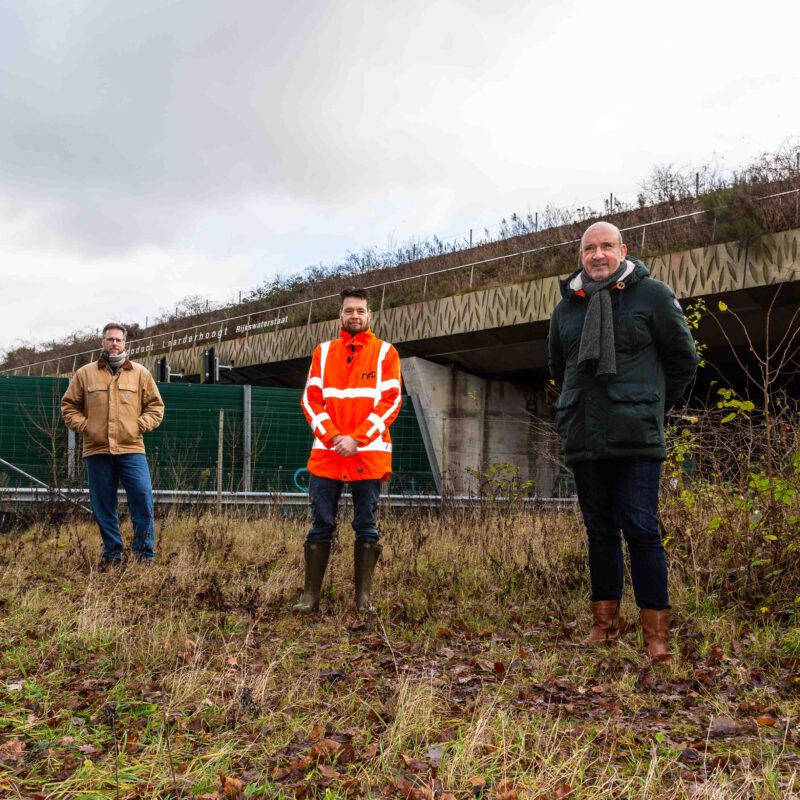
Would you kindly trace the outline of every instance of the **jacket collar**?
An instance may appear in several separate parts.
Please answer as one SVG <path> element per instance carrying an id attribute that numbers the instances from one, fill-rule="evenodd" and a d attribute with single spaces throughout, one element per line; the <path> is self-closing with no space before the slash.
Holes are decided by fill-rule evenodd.
<path id="1" fill-rule="evenodd" d="M 615 289 L 620 288 L 624 289 L 634 285 L 644 278 L 649 276 L 649 271 L 644 263 L 635 257 L 628 255 L 625 261 L 626 267 L 624 274 L 616 286 L 610 288 Z M 573 297 L 585 298 L 585 293 L 581 287 L 580 277 L 582 270 L 580 269 L 563 279 L 559 280 L 562 299 Z"/>
<path id="2" fill-rule="evenodd" d="M 352 335 L 342 328 L 340 331 L 340 337 L 346 346 L 362 346 L 366 345 L 375 339 L 375 337 L 370 328 L 355 335 Z"/>
<path id="3" fill-rule="evenodd" d="M 110 369 L 106 361 L 101 357 L 96 360 L 97 369 L 106 369 L 110 371 Z M 133 363 L 128 359 L 126 359 L 121 366 L 120 369 L 131 370 L 133 369 Z"/>

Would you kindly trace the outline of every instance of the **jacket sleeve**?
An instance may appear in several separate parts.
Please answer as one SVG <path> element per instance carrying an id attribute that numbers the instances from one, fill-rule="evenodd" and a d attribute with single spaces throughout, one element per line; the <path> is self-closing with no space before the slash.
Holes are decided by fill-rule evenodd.
<path id="1" fill-rule="evenodd" d="M 158 427 L 163 419 L 165 406 L 153 376 L 146 370 L 143 374 L 142 399 L 142 412 L 138 419 L 138 425 L 139 429 L 142 433 L 151 431 Z"/>
<path id="2" fill-rule="evenodd" d="M 557 315 L 557 306 L 551 316 L 549 331 L 547 342 L 548 348 L 548 366 L 551 375 L 558 384 L 562 383 L 565 371 L 565 364 L 563 356 L 563 351 L 558 328 Z"/>
<path id="3" fill-rule="evenodd" d="M 85 412 L 85 406 L 86 400 L 82 375 L 77 372 L 72 378 L 61 401 L 61 411 L 64 422 L 69 429 L 78 432 L 83 432 L 87 423 L 87 418 Z"/>
<path id="4" fill-rule="evenodd" d="M 376 388 L 376 400 L 374 409 L 351 436 L 362 445 L 366 445 L 378 438 L 390 427 L 399 413 L 401 405 L 401 380 L 399 355 L 394 347 L 385 342 L 386 351 L 379 360 Z"/>
<path id="5" fill-rule="evenodd" d="M 664 288 L 654 306 L 652 321 L 652 330 L 665 375 L 665 409 L 668 410 L 675 405 L 694 378 L 699 360 L 694 341 L 679 303 L 668 286 L 662 284 Z"/>
<path id="6" fill-rule="evenodd" d="M 332 446 L 332 439 L 336 436 L 341 434 L 332 421 L 327 411 L 323 397 L 323 387 L 321 371 L 321 360 L 322 345 L 318 345 L 315 349 L 312 357 L 312 361 L 301 402 L 302 409 L 315 437 L 321 441 L 328 449 Z"/>

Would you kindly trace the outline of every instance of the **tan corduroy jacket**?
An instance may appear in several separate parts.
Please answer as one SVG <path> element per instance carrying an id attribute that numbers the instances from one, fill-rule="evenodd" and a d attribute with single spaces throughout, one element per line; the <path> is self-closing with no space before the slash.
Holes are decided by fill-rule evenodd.
<path id="1" fill-rule="evenodd" d="M 155 429 L 161 423 L 164 413 L 164 404 L 152 375 L 141 365 L 126 360 L 121 368 L 113 375 L 103 359 L 82 367 L 75 373 L 61 401 L 62 417 L 69 428 L 83 434 L 83 455 L 145 453 L 142 433 Z"/>

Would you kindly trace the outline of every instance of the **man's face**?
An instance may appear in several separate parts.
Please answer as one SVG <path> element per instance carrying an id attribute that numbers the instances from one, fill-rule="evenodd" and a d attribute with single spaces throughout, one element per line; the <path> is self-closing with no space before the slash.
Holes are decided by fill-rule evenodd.
<path id="1" fill-rule="evenodd" d="M 619 231 L 612 225 L 605 223 L 596 223 L 588 228 L 581 239 L 581 261 L 584 269 L 591 279 L 598 281 L 603 280 L 615 272 L 627 254 L 627 247 L 620 242 Z"/>
<path id="2" fill-rule="evenodd" d="M 102 340 L 103 349 L 111 355 L 116 355 L 122 353 L 125 348 L 125 335 L 120 329 L 110 328 L 104 334 Z"/>
<path id="3" fill-rule="evenodd" d="M 340 314 L 341 327 L 353 336 L 366 330 L 369 326 L 371 318 L 371 311 L 369 311 L 367 301 L 356 297 L 345 297 Z"/>

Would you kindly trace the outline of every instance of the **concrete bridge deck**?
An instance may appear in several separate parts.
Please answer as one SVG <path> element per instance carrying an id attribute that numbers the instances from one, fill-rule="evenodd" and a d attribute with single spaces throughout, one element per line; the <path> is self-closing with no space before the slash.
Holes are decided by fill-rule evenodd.
<path id="1" fill-rule="evenodd" d="M 546 335 L 550 314 L 560 296 L 559 277 L 546 277 L 392 308 L 374 313 L 372 326 L 377 335 L 394 343 L 403 357 L 416 356 L 485 377 L 523 378 L 539 382 L 546 379 Z M 747 248 L 732 242 L 649 258 L 648 265 L 653 276 L 669 284 L 683 304 L 703 298 L 711 309 L 721 301 L 740 316 L 756 344 L 765 337 L 766 310 L 771 307 L 771 323 L 775 331 L 786 325 L 800 302 L 800 228 L 765 236 Z M 167 355 L 171 370 L 196 375 L 203 351 L 213 343 L 221 363 L 233 363 L 234 369 L 224 374 L 227 381 L 302 387 L 314 345 L 339 334 L 337 319 L 294 327 L 257 329 L 233 339 L 209 335 L 199 343 L 192 343 L 191 336 L 167 338 L 159 347 L 133 356 L 152 369 L 160 356 Z M 747 344 L 741 328 L 731 315 L 718 315 L 719 324 L 704 319 L 701 330 L 701 339 L 725 362 L 726 334 L 735 347 Z"/>

